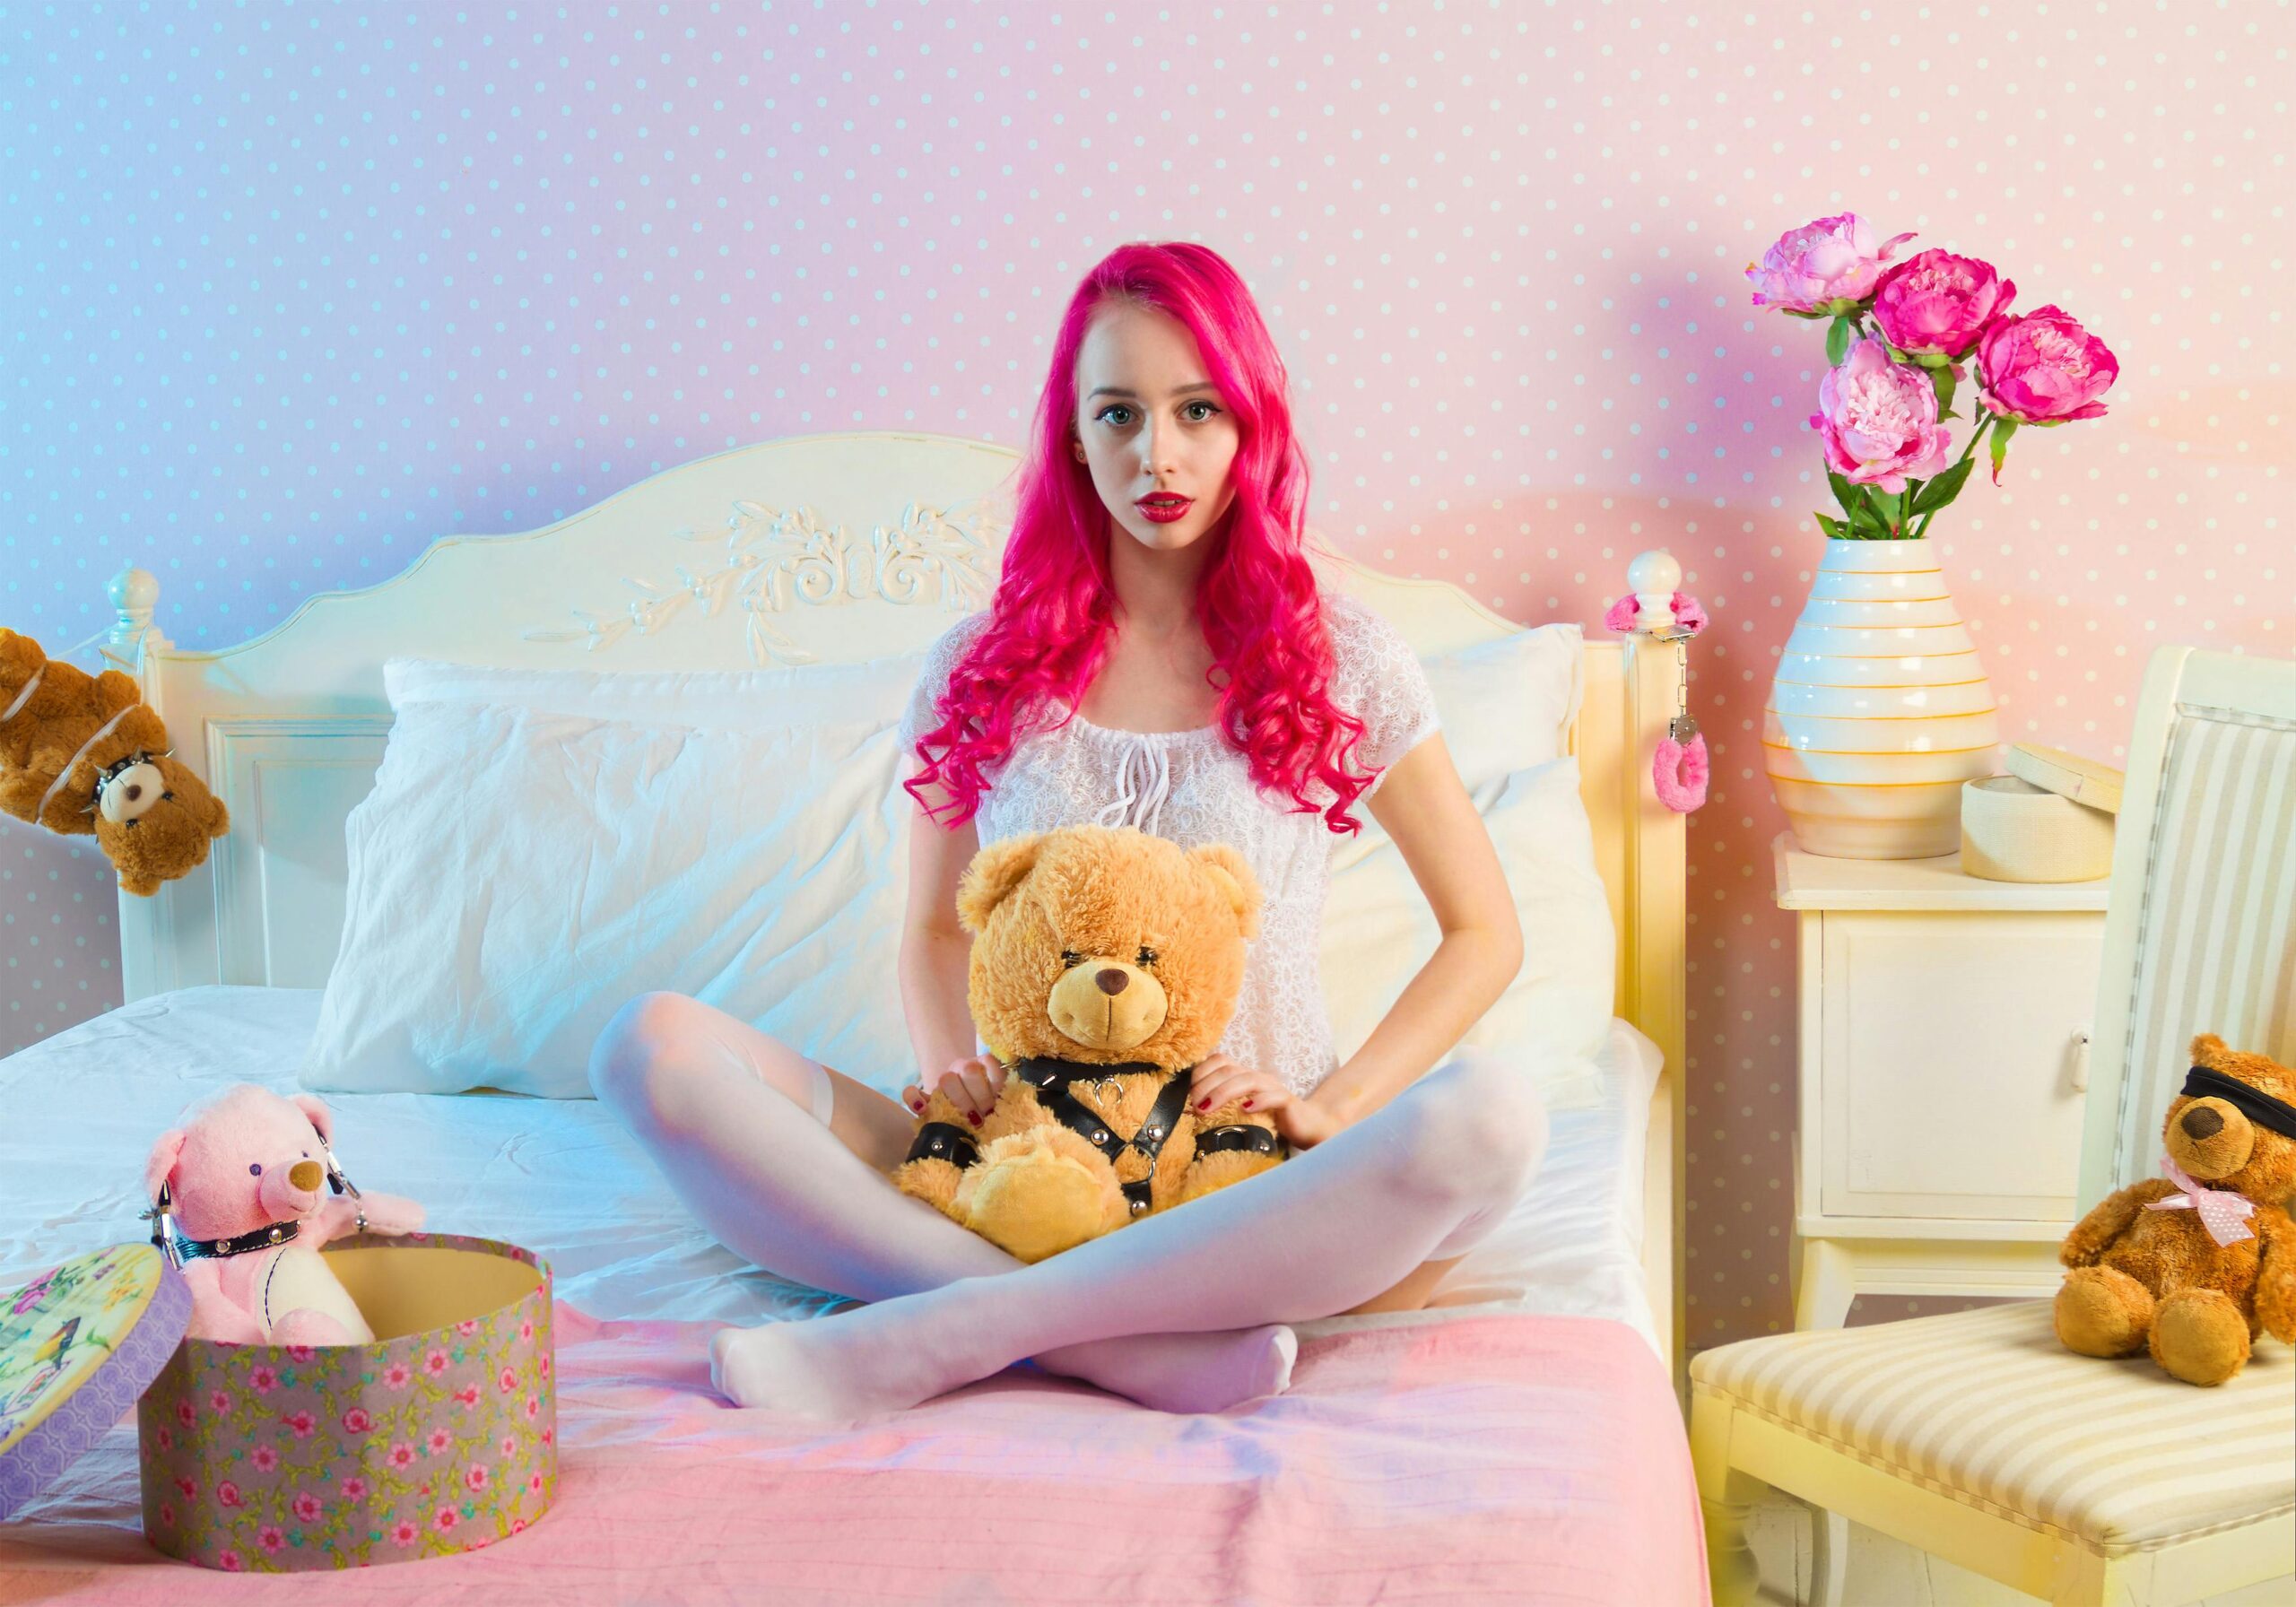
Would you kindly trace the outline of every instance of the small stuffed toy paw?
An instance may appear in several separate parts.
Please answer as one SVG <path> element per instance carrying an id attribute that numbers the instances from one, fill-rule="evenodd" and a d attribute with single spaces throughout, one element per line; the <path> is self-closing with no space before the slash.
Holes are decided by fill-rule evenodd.
<path id="1" fill-rule="evenodd" d="M 954 1200 L 958 1220 L 1022 1262 L 1031 1264 L 1123 1226 L 1129 1218 L 1128 1203 L 1105 1156 L 1065 1127 L 1047 1124 L 993 1141 L 964 1173 Z"/>

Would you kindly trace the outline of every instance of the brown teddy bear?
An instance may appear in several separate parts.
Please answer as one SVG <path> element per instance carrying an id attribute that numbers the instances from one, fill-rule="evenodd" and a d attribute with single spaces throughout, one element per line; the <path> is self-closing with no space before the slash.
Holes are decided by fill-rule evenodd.
<path id="1" fill-rule="evenodd" d="M 2283 1204 L 2296 1186 L 2296 1073 L 2261 1055 L 2234 1052 L 2213 1034 L 2201 1034 L 2191 1042 L 2192 1064 L 2181 1094 L 2170 1103 L 2163 1130 L 2170 1178 L 2142 1181 L 2109 1196 L 2076 1225 L 2063 1243 L 2059 1257 L 2071 1270 L 2054 1303 L 2055 1329 L 2065 1345 L 2083 1354 L 2114 1358 L 2145 1349 L 2174 1377 L 2201 1385 L 2221 1384 L 2242 1369 L 2260 1329 L 2284 1342 L 2296 1342 L 2296 1229 Z"/>
<path id="2" fill-rule="evenodd" d="M 963 874 L 957 897 L 959 920 L 971 934 L 968 1003 L 982 1040 L 1009 1072 L 994 1108 L 975 1131 L 944 1094 L 931 1092 L 909 1157 L 890 1174 L 899 1186 L 1029 1263 L 1270 1168 L 1283 1158 L 1283 1145 L 1268 1118 L 1249 1116 L 1237 1100 L 1199 1114 L 1187 1105 L 1192 1068 L 1219 1045 L 1239 996 L 1247 940 L 1256 934 L 1261 892 L 1240 853 L 1223 843 L 1188 849 L 1135 829 L 1083 825 L 1006 838 L 980 850 Z"/>
<path id="3" fill-rule="evenodd" d="M 145 898 L 206 860 L 209 842 L 229 830 L 228 811 L 195 773 L 170 755 L 169 735 L 159 716 L 144 703 L 135 679 L 115 669 L 92 677 L 74 665 L 48 658 L 32 638 L 0 627 L 0 811 L 64 835 L 94 835 L 126 890 Z"/>

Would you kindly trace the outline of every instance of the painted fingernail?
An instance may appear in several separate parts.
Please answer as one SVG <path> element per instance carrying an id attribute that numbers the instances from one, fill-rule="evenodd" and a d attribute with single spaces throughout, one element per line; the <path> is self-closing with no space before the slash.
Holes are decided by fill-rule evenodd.
<path id="1" fill-rule="evenodd" d="M 1242 1102 L 1242 1108 L 1247 1109 L 1251 1108 L 1254 1101 L 1248 1099 Z"/>
<path id="2" fill-rule="evenodd" d="M 1208 1108 L 1209 1101 L 1208 1098 L 1198 1101 L 1196 1108 L 1201 1109 Z"/>
<path id="3" fill-rule="evenodd" d="M 977 1128 L 982 1125 L 983 1118 L 978 1113 L 968 1113 L 970 1123 Z"/>

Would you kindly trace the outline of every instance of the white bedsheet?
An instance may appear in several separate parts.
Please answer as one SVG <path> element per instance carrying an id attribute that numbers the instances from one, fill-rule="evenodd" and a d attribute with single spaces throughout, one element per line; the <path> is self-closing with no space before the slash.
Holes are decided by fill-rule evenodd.
<path id="1" fill-rule="evenodd" d="M 434 1229 L 507 1239 L 536 1250 L 552 1265 L 559 1297 L 600 1317 L 759 1320 L 818 1315 L 840 1302 L 751 1268 L 701 1231 L 630 1135 L 596 1102 L 473 1095 L 333 1095 L 338 1157 L 355 1183 L 422 1201 Z M 165 994 L 113 1011 L 0 1061 L 0 1292 L 73 1254 L 147 1236 L 140 1177 L 150 1144 L 188 1105 L 222 1085 L 242 1079 L 291 1092 L 317 1017 L 321 990 L 207 986 Z M 1601 1108 L 1556 1112 L 1541 1173 L 1503 1225 L 1468 1255 L 1437 1290 L 1432 1311 L 1330 1318 L 1297 1325 L 1301 1334 L 1437 1320 L 1465 1307 L 1604 1316 L 1629 1324 L 1657 1350 L 1639 1258 L 1645 1132 L 1660 1057 L 1647 1038 L 1618 1021 L 1602 1058 L 1607 1098 Z"/>

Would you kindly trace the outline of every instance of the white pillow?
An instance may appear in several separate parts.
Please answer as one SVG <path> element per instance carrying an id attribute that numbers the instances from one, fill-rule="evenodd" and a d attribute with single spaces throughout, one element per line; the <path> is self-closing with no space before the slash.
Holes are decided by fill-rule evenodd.
<path id="1" fill-rule="evenodd" d="M 706 674 L 494 671 L 397 661 L 385 666 L 396 717 L 374 791 L 347 817 L 348 880 L 344 931 L 302 1080 L 306 1088 L 340 1091 L 454 1091 L 483 1085 L 547 1097 L 587 1097 L 590 1047 L 614 1011 L 641 992 L 669 988 L 698 997 L 891 1094 L 911 1076 L 896 965 L 906 894 L 904 773 L 892 721 L 922 666 L 921 653 L 850 665 Z"/>
<path id="2" fill-rule="evenodd" d="M 1583 696 L 1584 643 L 1582 627 L 1572 622 L 1544 625 L 1421 658 L 1452 759 L 1469 791 L 1478 794 L 1515 770 L 1558 758 L 1567 751 L 1567 732 L 1578 715 Z"/>
<path id="3" fill-rule="evenodd" d="M 1507 1050 L 1535 1069 L 1550 1109 L 1592 1108 L 1603 1100 L 1602 1077 L 1595 1063 L 1611 1029 L 1616 936 L 1606 892 L 1595 862 L 1591 828 L 1580 798 L 1578 760 L 1565 755 L 1504 776 L 1483 813 L 1522 921 L 1524 964 L 1502 995 L 1460 1042 Z M 1336 1050 L 1343 1062 L 1359 1048 L 1441 939 L 1433 914 L 1393 840 L 1373 821 L 1337 849 L 1318 951 L 1320 978 Z"/>

